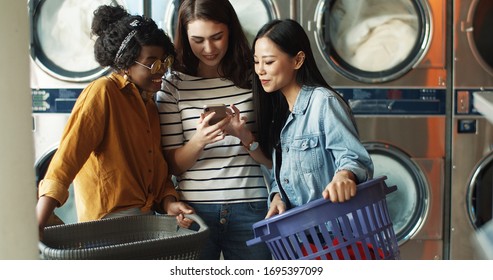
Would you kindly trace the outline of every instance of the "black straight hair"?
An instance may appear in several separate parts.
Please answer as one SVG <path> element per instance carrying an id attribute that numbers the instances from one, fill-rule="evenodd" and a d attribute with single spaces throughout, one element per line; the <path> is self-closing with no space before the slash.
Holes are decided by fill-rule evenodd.
<path id="1" fill-rule="evenodd" d="M 279 20 L 275 19 L 265 24 L 258 32 L 253 42 L 252 50 L 255 54 L 255 45 L 258 39 L 265 37 L 272 41 L 281 50 L 293 58 L 301 51 L 305 53 L 305 59 L 300 69 L 297 71 L 296 78 L 297 83 L 301 86 L 324 87 L 335 91 L 326 81 L 318 68 L 313 54 L 308 36 L 301 25 L 296 21 L 291 19 Z M 254 75 L 253 81 L 254 105 L 257 117 L 258 135 L 258 141 L 262 150 L 266 156 L 271 155 L 273 150 L 279 141 L 280 133 L 290 112 L 287 102 L 283 94 L 278 90 L 271 93 L 266 93 L 260 83 L 258 75 Z"/>

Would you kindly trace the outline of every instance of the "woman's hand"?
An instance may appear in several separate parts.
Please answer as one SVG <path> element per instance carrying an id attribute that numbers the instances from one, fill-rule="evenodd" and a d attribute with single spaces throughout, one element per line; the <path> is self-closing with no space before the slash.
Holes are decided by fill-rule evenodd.
<path id="1" fill-rule="evenodd" d="M 179 175 L 191 168 L 197 161 L 206 145 L 219 141 L 224 139 L 226 135 L 224 130 L 231 120 L 231 116 L 229 115 L 214 125 L 209 125 L 209 121 L 216 112 L 212 112 L 206 115 L 202 113 L 199 118 L 196 128 L 196 131 L 188 142 L 183 146 L 176 149 L 165 150 L 164 155 L 170 167 L 172 174 Z"/>
<path id="2" fill-rule="evenodd" d="M 169 196 L 165 198 L 165 210 L 168 215 L 172 215 L 176 216 L 177 221 L 180 227 L 187 228 L 191 227 L 190 226 L 193 222 L 193 220 L 186 218 L 185 218 L 184 214 L 191 214 L 195 212 L 193 208 L 184 202 L 178 201 L 173 197 Z"/>
<path id="3" fill-rule="evenodd" d="M 190 141 L 191 142 L 195 142 L 199 144 L 202 148 L 209 144 L 219 141 L 224 139 L 226 135 L 225 130 L 229 124 L 233 116 L 229 115 L 222 120 L 217 123 L 213 125 L 209 125 L 209 122 L 215 113 L 216 112 L 212 112 L 206 115 L 202 113 L 201 114 L 196 128 L 197 130 Z"/>
<path id="4" fill-rule="evenodd" d="M 251 133 L 246 126 L 247 121 L 247 117 L 245 116 L 241 116 L 239 110 L 236 106 L 232 104 L 229 109 L 230 109 L 231 116 L 231 120 L 227 126 L 225 128 L 225 132 L 229 135 L 235 136 L 241 140 L 245 140 L 246 138 L 251 137 Z"/>
<path id="5" fill-rule="evenodd" d="M 273 216 L 277 214 L 281 214 L 285 212 L 286 210 L 286 206 L 284 202 L 282 200 L 279 193 L 278 193 L 274 195 L 272 201 L 271 201 L 269 210 L 265 218 L 267 219 L 268 218 Z"/>
<path id="6" fill-rule="evenodd" d="M 184 214 L 178 214 L 176 217 L 177 221 L 179 226 L 183 228 L 188 228 L 192 225 L 194 221 L 188 218 L 185 218 Z"/>
<path id="7" fill-rule="evenodd" d="M 335 174 L 332 180 L 326 187 L 322 194 L 325 199 L 329 199 L 333 202 L 344 202 L 350 199 L 356 195 L 356 187 L 355 178 L 354 174 L 350 171 L 345 170 L 341 170 Z"/>

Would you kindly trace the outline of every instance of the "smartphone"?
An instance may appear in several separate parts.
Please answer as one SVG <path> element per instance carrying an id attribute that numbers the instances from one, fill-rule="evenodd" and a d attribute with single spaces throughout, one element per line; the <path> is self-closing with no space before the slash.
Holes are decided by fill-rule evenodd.
<path id="1" fill-rule="evenodd" d="M 206 115 L 212 112 L 216 112 L 216 113 L 209 122 L 209 125 L 213 125 L 225 118 L 227 115 L 227 106 L 224 104 L 210 104 L 208 105 L 204 105 L 203 111 L 205 115 Z"/>

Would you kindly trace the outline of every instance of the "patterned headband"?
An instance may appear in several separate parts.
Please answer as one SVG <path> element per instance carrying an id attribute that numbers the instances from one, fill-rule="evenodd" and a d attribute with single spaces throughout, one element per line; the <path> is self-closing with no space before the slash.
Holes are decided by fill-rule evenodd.
<path id="1" fill-rule="evenodd" d="M 123 52 L 127 46 L 130 40 L 136 35 L 137 31 L 136 29 L 131 30 L 129 33 L 122 42 L 119 48 L 115 57 L 114 63 L 117 64 L 118 61 L 123 54 Z M 136 19 L 130 23 L 130 26 L 134 27 L 134 28 L 140 25 L 140 21 Z"/>

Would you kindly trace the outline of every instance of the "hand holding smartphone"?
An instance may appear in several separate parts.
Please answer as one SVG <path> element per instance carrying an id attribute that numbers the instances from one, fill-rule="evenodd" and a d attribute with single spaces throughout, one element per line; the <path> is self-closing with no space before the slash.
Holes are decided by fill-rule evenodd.
<path id="1" fill-rule="evenodd" d="M 223 119 L 227 116 L 227 106 L 224 104 L 210 104 L 208 105 L 204 105 L 204 107 L 203 111 L 204 115 L 207 115 L 212 112 L 215 112 L 215 114 L 209 121 L 209 125 L 213 125 L 217 123 Z"/>

